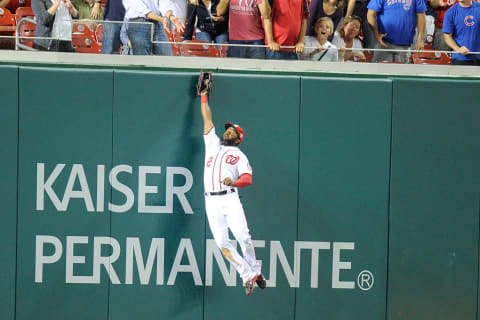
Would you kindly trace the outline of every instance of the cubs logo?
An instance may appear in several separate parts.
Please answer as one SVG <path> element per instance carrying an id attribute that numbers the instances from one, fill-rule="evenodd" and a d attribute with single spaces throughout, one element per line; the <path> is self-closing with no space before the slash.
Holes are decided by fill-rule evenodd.
<path id="1" fill-rule="evenodd" d="M 464 20 L 465 25 L 469 26 L 473 26 L 475 24 L 474 19 L 474 17 L 472 16 L 466 16 Z"/>
<path id="2" fill-rule="evenodd" d="M 210 167 L 213 159 L 212 155 L 211 158 L 210 156 L 206 164 L 207 167 Z"/>
<path id="3" fill-rule="evenodd" d="M 402 3 L 405 3 L 403 7 L 405 11 L 407 11 L 411 9 L 412 5 L 412 0 L 407 0 L 404 2 Z"/>
<path id="4" fill-rule="evenodd" d="M 225 162 L 228 164 L 233 165 L 235 165 L 239 160 L 239 156 L 228 155 L 226 158 Z"/>

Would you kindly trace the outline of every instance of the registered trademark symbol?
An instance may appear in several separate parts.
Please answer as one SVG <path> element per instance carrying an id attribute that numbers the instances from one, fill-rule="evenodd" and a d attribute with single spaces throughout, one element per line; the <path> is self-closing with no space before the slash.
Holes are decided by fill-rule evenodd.
<path id="1" fill-rule="evenodd" d="M 365 270 L 361 272 L 360 272 L 357 278 L 357 283 L 359 288 L 364 291 L 369 290 L 373 287 L 374 282 L 374 278 L 372 273 L 370 271 L 366 270 Z"/>

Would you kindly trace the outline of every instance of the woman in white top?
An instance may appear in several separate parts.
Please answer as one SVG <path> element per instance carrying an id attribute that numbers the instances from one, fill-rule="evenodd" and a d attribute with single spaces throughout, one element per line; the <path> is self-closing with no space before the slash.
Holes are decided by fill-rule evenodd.
<path id="1" fill-rule="evenodd" d="M 333 62 L 338 61 L 338 50 L 333 44 L 328 41 L 328 37 L 333 33 L 334 29 L 333 21 L 328 17 L 323 17 L 316 20 L 315 27 L 316 37 L 310 36 L 305 36 L 305 48 L 304 52 L 299 54 L 299 58 L 302 60 L 325 61 Z"/>
<path id="2" fill-rule="evenodd" d="M 350 17 L 345 17 L 339 29 L 335 33 L 332 43 L 339 48 L 339 61 L 347 61 L 349 60 L 365 62 L 366 58 L 362 50 L 363 48 L 361 41 L 358 39 L 361 29 L 361 19 L 355 15 Z"/>

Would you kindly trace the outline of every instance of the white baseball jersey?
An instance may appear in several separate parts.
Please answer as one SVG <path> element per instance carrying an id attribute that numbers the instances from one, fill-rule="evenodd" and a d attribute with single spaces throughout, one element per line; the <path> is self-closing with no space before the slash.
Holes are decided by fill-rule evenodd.
<path id="1" fill-rule="evenodd" d="M 223 146 L 215 131 L 214 127 L 204 136 L 205 150 L 204 187 L 206 192 L 216 192 L 226 190 L 235 189 L 235 193 L 227 193 L 219 195 L 206 195 L 205 200 L 205 204 L 209 226 L 218 247 L 224 249 L 228 249 L 230 253 L 229 261 L 233 264 L 239 274 L 242 278 L 244 283 L 256 275 L 261 273 L 261 265 L 256 261 L 255 253 L 244 212 L 243 207 L 238 196 L 237 188 L 224 185 L 220 182 L 228 177 L 234 181 L 238 180 L 241 175 L 247 173 L 252 175 L 252 169 L 245 154 L 237 147 L 233 146 Z M 236 248 L 232 246 L 229 236 L 228 229 L 231 230 L 242 250 L 243 257 L 237 252 Z"/>
<path id="2" fill-rule="evenodd" d="M 247 173 L 252 175 L 252 169 L 246 156 L 237 146 L 223 146 L 213 127 L 208 133 L 204 135 L 205 149 L 204 185 L 205 192 L 216 192 L 233 188 L 220 183 L 226 178 L 229 177 L 234 181 L 238 180 L 241 175 Z"/>

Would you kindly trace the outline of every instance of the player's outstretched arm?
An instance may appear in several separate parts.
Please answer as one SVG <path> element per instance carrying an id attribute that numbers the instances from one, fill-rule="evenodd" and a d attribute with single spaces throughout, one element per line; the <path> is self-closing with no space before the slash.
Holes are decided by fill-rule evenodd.
<path id="1" fill-rule="evenodd" d="M 208 101 L 208 92 L 204 92 L 206 93 L 201 93 L 201 113 L 203 118 L 204 124 L 204 129 L 203 134 L 207 134 L 214 127 L 212 119 L 212 114 Z"/>

